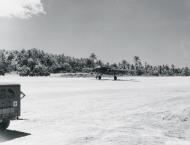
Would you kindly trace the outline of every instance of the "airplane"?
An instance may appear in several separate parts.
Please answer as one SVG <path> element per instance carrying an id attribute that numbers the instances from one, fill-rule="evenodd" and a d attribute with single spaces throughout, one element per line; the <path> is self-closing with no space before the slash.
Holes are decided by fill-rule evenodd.
<path id="1" fill-rule="evenodd" d="M 103 74 L 112 75 L 114 76 L 114 80 L 117 80 L 117 75 L 119 74 L 123 74 L 127 73 L 127 70 L 125 69 L 118 69 L 104 66 L 100 66 L 98 67 L 97 67 L 93 69 L 92 68 L 92 72 L 95 72 L 96 74 L 96 79 L 102 80 L 101 79 Z"/>

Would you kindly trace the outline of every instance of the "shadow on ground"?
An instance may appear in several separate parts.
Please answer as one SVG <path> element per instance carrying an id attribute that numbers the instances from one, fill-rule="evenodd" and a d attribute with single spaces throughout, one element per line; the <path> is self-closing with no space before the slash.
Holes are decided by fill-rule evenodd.
<path id="1" fill-rule="evenodd" d="M 4 142 L 18 138 L 23 137 L 24 137 L 32 134 L 28 133 L 12 130 L 3 130 L 5 131 L 0 131 L 0 143 L 3 142 Z"/>
<path id="2" fill-rule="evenodd" d="M 125 79 L 127 80 L 123 79 L 120 79 L 114 80 L 110 78 L 111 79 L 103 78 L 100 80 L 97 81 L 117 81 L 115 82 L 119 81 L 123 81 L 136 82 L 141 82 L 139 81 L 138 81 L 134 79 L 127 79 L 129 80 Z"/>
<path id="3" fill-rule="evenodd" d="M 134 79 L 130 79 L 126 80 L 122 79 L 118 79 L 115 81 L 126 81 L 137 82 L 141 82 Z M 114 80 L 113 79 L 113 81 L 114 81 Z"/>

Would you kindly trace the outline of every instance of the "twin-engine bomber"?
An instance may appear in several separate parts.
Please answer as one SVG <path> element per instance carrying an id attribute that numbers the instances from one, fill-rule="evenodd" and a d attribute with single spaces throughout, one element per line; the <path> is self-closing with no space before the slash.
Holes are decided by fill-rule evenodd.
<path id="1" fill-rule="evenodd" d="M 25 94 L 21 92 L 21 88 L 19 84 L 0 84 L 0 130 L 4 130 L 9 126 L 10 122 L 10 120 L 14 120 L 19 119 L 21 108 L 21 100 L 25 95 Z"/>
<path id="2" fill-rule="evenodd" d="M 95 67 L 97 68 L 91 69 L 93 70 L 91 71 L 96 73 L 96 79 L 102 80 L 101 79 L 103 74 L 112 75 L 114 76 L 114 80 L 117 80 L 117 75 L 120 74 L 125 74 L 129 71 L 126 69 L 118 69 L 109 67 L 105 67 L 101 66 L 99 67 Z"/>

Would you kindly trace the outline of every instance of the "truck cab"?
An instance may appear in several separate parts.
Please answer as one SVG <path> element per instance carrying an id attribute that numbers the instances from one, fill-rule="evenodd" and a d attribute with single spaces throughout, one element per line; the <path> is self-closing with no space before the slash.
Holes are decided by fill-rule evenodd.
<path id="1" fill-rule="evenodd" d="M 21 92 L 21 88 L 20 84 L 0 84 L 0 130 L 4 130 L 5 129 L 9 126 L 10 122 L 10 120 L 14 120 L 19 118 L 20 114 L 21 104 L 20 102 L 22 96 L 23 97 L 25 96 L 24 93 Z"/>

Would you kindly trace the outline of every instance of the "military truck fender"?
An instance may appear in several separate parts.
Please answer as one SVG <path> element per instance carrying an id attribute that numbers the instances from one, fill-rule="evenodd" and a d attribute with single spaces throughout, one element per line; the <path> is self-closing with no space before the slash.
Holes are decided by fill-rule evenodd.
<path id="1" fill-rule="evenodd" d="M 10 123 L 10 120 L 8 119 L 3 119 L 0 123 L 0 130 L 3 130 L 7 129 Z"/>

